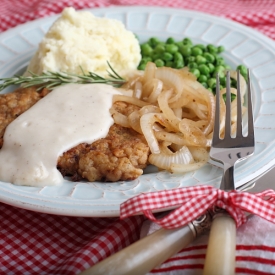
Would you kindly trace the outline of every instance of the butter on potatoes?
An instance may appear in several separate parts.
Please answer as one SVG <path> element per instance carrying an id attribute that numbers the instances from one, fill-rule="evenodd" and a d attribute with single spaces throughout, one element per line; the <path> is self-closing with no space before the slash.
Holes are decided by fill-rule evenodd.
<path id="1" fill-rule="evenodd" d="M 72 8 L 65 8 L 62 13 L 60 18 L 55 21 L 41 42 L 37 51 L 31 60 L 27 70 L 39 74 L 43 72 L 50 71 L 54 72 L 59 71 L 82 74 L 81 68 L 86 72 L 93 72 L 107 77 L 108 61 L 118 74 L 124 75 L 137 68 L 141 58 L 140 49 L 138 41 L 132 32 L 128 31 L 120 21 L 113 19 L 95 17 L 91 12 L 85 11 L 76 11 Z"/>

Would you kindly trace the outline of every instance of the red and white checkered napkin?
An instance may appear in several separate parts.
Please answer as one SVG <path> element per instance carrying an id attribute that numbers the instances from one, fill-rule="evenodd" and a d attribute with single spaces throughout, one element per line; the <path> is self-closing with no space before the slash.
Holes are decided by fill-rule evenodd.
<path id="1" fill-rule="evenodd" d="M 144 218 L 139 216 L 124 219 L 120 221 L 115 218 L 80 218 L 56 216 L 32 212 L 0 203 L 0 274 L 21 275 L 74 275 L 138 239 L 138 235 Z M 77 9 L 99 7 L 114 5 L 147 5 L 166 6 L 200 11 L 226 17 L 257 29 L 275 40 L 275 1 L 271 0 L 166 0 L 49 0 L 0 0 L 0 32 L 31 20 L 59 13 L 67 6 L 71 6 Z M 237 274 L 253 274 L 258 275 L 275 274 L 275 224 L 255 216 L 238 228 L 237 243 Z M 207 236 L 202 236 L 191 246 L 181 252 L 150 273 L 154 274 L 170 275 L 179 274 L 201 274 L 207 241 Z M 155 225 L 151 223 L 151 229 Z"/>
<path id="2" fill-rule="evenodd" d="M 0 274 L 17 275 L 73 275 L 77 274 L 121 249 L 138 240 L 141 226 L 144 219 L 141 215 L 121 221 L 117 218 L 84 218 L 57 216 L 37 213 L 9 206 L 4 204 L 0 204 Z"/>
<path id="3" fill-rule="evenodd" d="M 201 11 L 219 16 L 226 17 L 259 30 L 271 38 L 275 40 L 275 1 L 271 0 L 232 0 L 228 1 L 224 0 L 144 0 L 57 0 L 0 0 L 0 32 L 8 29 L 22 23 L 39 18 L 59 13 L 67 6 L 71 6 L 77 9 L 100 7 L 115 5 L 138 5 L 163 6 Z"/>
<path id="4" fill-rule="evenodd" d="M 275 224 L 275 192 L 272 190 L 267 190 L 259 193 L 253 194 L 245 192 L 232 191 L 228 192 L 206 185 L 199 185 L 190 187 L 141 194 L 130 199 L 121 204 L 120 209 L 120 215 L 121 219 L 140 213 L 142 213 L 149 219 L 160 225 L 162 227 L 169 229 L 173 229 L 181 227 L 196 219 L 208 210 L 217 207 L 224 209 L 233 217 L 238 228 L 240 226 L 247 221 L 246 212 L 254 214 L 263 218 Z M 151 211 L 165 209 L 175 207 L 177 208 L 166 216 L 158 220 Z"/>
<path id="5" fill-rule="evenodd" d="M 275 225 L 272 223 L 260 218 L 257 216 L 250 216 L 247 222 L 238 228 L 236 242 L 236 275 L 262 275 L 275 274 L 275 240 L 274 236 L 275 232 Z M 204 234 L 196 239 L 190 246 L 184 249 L 161 265 L 153 270 L 148 275 L 201 275 L 203 268 L 208 240 L 208 234 Z M 142 230 L 142 237 L 152 233 L 160 228 L 159 225 L 150 221 L 145 221 Z"/>
<path id="6" fill-rule="evenodd" d="M 236 263 L 236 274 L 275 274 L 275 242 L 274 238 L 275 230 L 275 192 L 271 190 L 253 194 L 234 191 L 226 192 L 210 186 L 196 186 L 192 187 L 142 194 L 128 200 L 121 205 L 121 219 L 141 212 L 154 223 L 146 220 L 141 232 L 142 237 L 152 233 L 156 230 L 162 227 L 169 228 L 177 228 L 185 225 L 207 211 L 206 210 L 216 206 L 224 209 L 230 213 L 239 228 L 237 232 Z M 192 245 L 184 249 L 151 272 L 151 274 L 168 274 L 172 275 L 183 274 L 201 274 L 203 268 L 208 239 L 208 235 L 203 235 L 196 240 Z M 152 213 L 153 210 L 167 208 L 172 206 L 177 208 L 165 216 L 156 218 Z M 248 222 L 245 213 L 247 211 L 258 216 L 249 217 Z M 265 219 L 271 222 L 260 219 L 259 216 Z"/>

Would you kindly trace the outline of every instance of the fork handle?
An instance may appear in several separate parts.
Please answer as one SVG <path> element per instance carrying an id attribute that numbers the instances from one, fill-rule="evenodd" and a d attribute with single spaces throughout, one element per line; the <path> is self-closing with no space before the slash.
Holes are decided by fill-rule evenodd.
<path id="1" fill-rule="evenodd" d="M 234 164 L 232 167 L 232 164 L 228 164 L 224 163 L 224 171 L 223 176 L 221 182 L 220 189 L 228 191 L 235 190 L 234 177 Z"/>
<path id="2" fill-rule="evenodd" d="M 206 256 L 204 268 L 203 275 L 231 275 L 235 274 L 235 267 L 236 235 L 236 226 L 235 222 L 230 215 L 225 213 L 220 213 L 215 216 L 212 224 L 209 239 Z"/>

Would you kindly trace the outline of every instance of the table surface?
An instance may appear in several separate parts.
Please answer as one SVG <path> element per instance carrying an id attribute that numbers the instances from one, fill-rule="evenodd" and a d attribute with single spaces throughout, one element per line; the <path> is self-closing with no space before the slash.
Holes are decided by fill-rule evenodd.
<path id="1" fill-rule="evenodd" d="M 0 274 L 47 274 L 51 275 L 60 274 L 75 275 L 139 239 L 139 235 L 145 218 L 141 216 L 128 218 L 124 220 L 117 218 L 89 218 L 57 216 L 29 211 L 0 203 L 0 216 L 1 220 L 0 233 Z M 221 0 L 202 0 L 198 1 L 190 0 L 102 0 L 94 1 L 82 0 L 0 0 L 0 32 L 28 21 L 61 12 L 63 8 L 70 5 L 77 9 L 99 7 L 115 5 L 136 5 L 165 6 L 195 10 L 226 17 L 254 28 L 275 40 L 275 2 L 271 0 L 233 0 L 229 1 Z M 241 226 L 237 231 L 236 274 L 253 274 L 258 275 L 275 274 L 275 242 L 274 237 L 275 225 L 255 216 L 249 219 L 247 223 Z M 151 274 L 202 274 L 204 260 L 208 236 L 207 234 L 200 237 L 188 247 L 151 272 Z M 265 184 L 266 189 L 274 186 L 275 170 L 272 170 L 257 181 L 257 188 L 261 189 L 261 185 Z"/>

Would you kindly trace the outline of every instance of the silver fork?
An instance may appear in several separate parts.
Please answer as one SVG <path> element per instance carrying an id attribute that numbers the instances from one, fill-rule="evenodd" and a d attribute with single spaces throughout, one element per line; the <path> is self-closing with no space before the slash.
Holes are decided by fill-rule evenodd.
<path id="1" fill-rule="evenodd" d="M 234 177 L 234 164 L 244 160 L 254 153 L 255 142 L 254 137 L 254 128 L 252 108 L 250 75 L 248 69 L 247 92 L 248 136 L 243 136 L 242 117 L 242 107 L 240 85 L 240 72 L 237 73 L 237 118 L 236 137 L 232 137 L 231 130 L 231 105 L 230 82 L 230 73 L 226 72 L 226 106 L 225 129 L 224 138 L 220 138 L 220 90 L 219 77 L 217 74 L 216 97 L 216 108 L 214 129 L 212 142 L 212 146 L 210 152 L 210 157 L 219 162 L 223 163 L 224 171 L 220 188 L 227 191 L 235 190 Z M 234 220 L 224 211 L 222 211 L 215 215 L 211 228 L 205 262 L 204 269 L 204 275 L 220 275 L 235 274 L 235 259 L 236 237 L 236 226 Z"/>
<path id="2" fill-rule="evenodd" d="M 220 138 L 220 92 L 219 77 L 217 74 L 216 99 L 216 108 L 212 146 L 210 152 L 210 157 L 215 160 L 223 163 L 224 167 L 224 175 L 223 175 L 220 188 L 224 190 L 231 190 L 235 189 L 234 180 L 234 167 L 235 163 L 242 161 L 253 154 L 255 145 L 254 136 L 254 127 L 252 109 L 250 76 L 248 71 L 247 107 L 248 119 L 248 135 L 243 137 L 242 128 L 242 107 L 240 85 L 240 74 L 238 70 L 237 77 L 237 123 L 236 138 L 231 138 L 231 100 L 226 100 L 225 134 L 223 139 Z M 227 71 L 226 78 L 226 99 L 231 99 L 230 88 L 230 73 Z"/>

